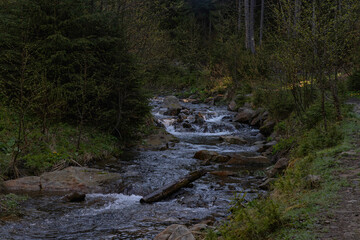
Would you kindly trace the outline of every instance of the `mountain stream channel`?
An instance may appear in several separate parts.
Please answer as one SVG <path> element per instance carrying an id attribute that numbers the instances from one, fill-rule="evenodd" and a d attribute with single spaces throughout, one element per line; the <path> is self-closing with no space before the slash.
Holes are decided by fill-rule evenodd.
<path id="1" fill-rule="evenodd" d="M 250 155 L 258 155 L 257 148 L 253 143 L 265 139 L 258 130 L 247 125 L 231 121 L 236 113 L 228 111 L 226 106 L 212 106 L 205 104 L 196 104 L 181 102 L 183 108 L 190 112 L 188 120 L 190 124 L 186 129 L 183 124 L 177 121 L 178 116 L 170 116 L 164 115 L 166 110 L 162 106 L 163 98 L 159 97 L 151 100 L 153 116 L 166 127 L 166 131 L 178 138 L 179 142 L 162 151 L 138 150 L 133 150 L 120 159 L 93 167 L 122 174 L 129 186 L 125 192 L 109 194 L 87 194 L 85 202 L 73 203 L 63 201 L 62 196 L 40 195 L 32 196 L 24 203 L 25 211 L 24 215 L 20 220 L 0 223 L 0 239 L 124 239 L 130 240 L 143 239 L 151 239 L 171 224 L 193 225 L 207 219 L 222 221 L 229 213 L 230 204 L 236 193 L 246 194 L 244 199 L 248 201 L 265 192 L 257 188 L 263 178 L 260 173 L 264 166 L 237 166 L 224 163 L 212 163 L 204 166 L 201 160 L 194 159 L 194 154 L 201 150 L 214 151 L 223 155 L 228 155 L 239 153 Z M 149 204 L 143 204 L 139 202 L 143 196 L 196 170 L 204 169 L 209 172 L 216 171 L 230 171 L 235 173 L 228 176 L 219 176 L 209 173 L 161 201 Z M 239 136 L 248 141 L 245 145 L 230 144 L 219 141 L 219 136 Z M 203 117 L 203 122 L 194 124 L 194 116 L 200 113 Z"/>

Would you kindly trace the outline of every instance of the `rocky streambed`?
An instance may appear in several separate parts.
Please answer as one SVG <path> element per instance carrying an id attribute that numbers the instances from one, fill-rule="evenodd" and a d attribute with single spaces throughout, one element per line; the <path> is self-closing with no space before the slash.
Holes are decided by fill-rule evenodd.
<path id="1" fill-rule="evenodd" d="M 143 145 L 120 159 L 115 159 L 93 166 L 99 170 L 80 169 L 79 175 L 74 168 L 65 170 L 72 174 L 73 180 L 63 180 L 57 175 L 58 181 L 50 181 L 56 179 L 50 174 L 31 178 L 34 184 L 28 201 L 24 203 L 25 211 L 22 220 L 10 222 L 0 222 L 0 233 L 3 239 L 152 239 L 161 231 L 173 224 L 192 225 L 196 231 L 205 227 L 200 222 L 211 224 L 224 218 L 228 213 L 229 204 L 236 193 L 246 193 L 245 199 L 250 200 L 263 193 L 259 188 L 264 179 L 262 172 L 270 163 L 269 159 L 261 155 L 258 150 L 262 151 L 269 147 L 262 141 L 265 139 L 258 129 L 247 124 L 241 123 L 239 113 L 230 111 L 225 107 L 210 106 L 205 104 L 194 104 L 187 100 L 179 102 L 176 98 L 156 98 L 152 100 L 153 114 L 157 125 L 163 128 L 159 133 L 144 140 Z M 140 199 L 169 183 L 177 180 L 195 170 L 203 170 L 209 173 L 158 202 L 148 204 L 141 204 Z M 66 192 L 66 187 L 59 185 L 60 181 L 67 182 L 88 193 L 84 202 L 71 202 L 64 200 L 63 194 L 55 194 L 51 189 Z M 92 179 L 102 176 L 96 186 L 91 182 L 83 181 L 92 175 Z M 179 225 L 173 225 L 173 230 L 186 231 Z M 261 112 L 253 114 L 253 122 L 256 117 L 261 121 Z M 7 183 L 8 188 L 17 184 Z M 172 233 L 167 232 L 169 238 Z"/>

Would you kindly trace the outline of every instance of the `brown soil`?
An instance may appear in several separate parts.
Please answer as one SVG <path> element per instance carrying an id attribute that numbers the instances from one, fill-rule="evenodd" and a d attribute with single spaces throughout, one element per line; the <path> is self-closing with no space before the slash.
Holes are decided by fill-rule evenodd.
<path id="1" fill-rule="evenodd" d="M 318 228 L 320 239 L 325 240 L 360 240 L 360 160 L 360 153 L 355 150 L 360 150 L 360 131 L 354 134 L 353 139 L 354 149 L 348 152 L 340 154 L 340 161 L 343 171 L 337 173 L 339 180 L 346 179 L 350 186 L 342 187 L 338 193 L 339 199 L 335 207 L 326 213 L 322 213 L 319 217 L 319 224 Z M 352 98 L 346 103 L 355 105 L 353 110 L 359 114 L 360 114 L 360 99 Z"/>

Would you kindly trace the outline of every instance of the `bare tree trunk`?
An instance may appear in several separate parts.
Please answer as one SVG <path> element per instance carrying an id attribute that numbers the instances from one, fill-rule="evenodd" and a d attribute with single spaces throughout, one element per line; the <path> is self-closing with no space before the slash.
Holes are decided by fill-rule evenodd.
<path id="1" fill-rule="evenodd" d="M 260 27 L 259 45 L 260 47 L 262 44 L 263 33 L 264 17 L 264 11 L 265 7 L 264 0 L 262 0 L 261 3 L 261 12 Z"/>
<path id="2" fill-rule="evenodd" d="M 250 45 L 250 40 L 249 35 L 250 37 L 249 24 L 250 21 L 249 16 L 249 0 L 244 0 L 244 12 L 245 20 L 244 18 L 245 22 L 245 45 L 246 49 L 249 49 Z"/>
<path id="3" fill-rule="evenodd" d="M 295 0 L 294 13 L 294 37 L 296 37 L 297 33 L 297 27 L 298 21 L 300 17 L 301 1 L 302 0 Z"/>
<path id="4" fill-rule="evenodd" d="M 239 33 L 241 29 L 241 19 L 242 13 L 241 15 L 242 7 L 242 0 L 238 0 L 238 18 L 237 29 Z"/>
<path id="5" fill-rule="evenodd" d="M 256 0 L 251 0 L 250 9 L 250 20 L 249 24 L 250 42 L 250 49 L 253 54 L 255 54 L 255 41 L 254 28 L 254 24 L 255 20 L 254 13 L 256 2 Z"/>

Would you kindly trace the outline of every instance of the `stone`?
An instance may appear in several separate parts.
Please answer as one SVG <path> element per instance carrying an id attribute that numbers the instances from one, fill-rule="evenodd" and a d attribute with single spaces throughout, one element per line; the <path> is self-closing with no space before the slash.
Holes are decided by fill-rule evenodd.
<path id="1" fill-rule="evenodd" d="M 314 189 L 319 187 L 321 183 L 321 177 L 317 175 L 308 175 L 305 177 L 306 187 L 310 189 Z"/>
<path id="2" fill-rule="evenodd" d="M 205 122 L 204 118 L 201 113 L 199 113 L 195 115 L 195 119 L 194 123 L 199 124 L 203 124 Z"/>
<path id="3" fill-rule="evenodd" d="M 195 240 L 194 236 L 192 234 L 188 228 L 183 225 L 175 224 L 168 226 L 164 231 L 163 231 L 156 236 L 155 236 L 154 240 Z"/>
<path id="4" fill-rule="evenodd" d="M 111 173 L 95 169 L 83 167 L 68 167 L 68 168 L 58 171 L 44 173 L 40 177 L 36 176 L 25 177 L 4 182 L 4 185 L 7 191 L 14 192 L 18 191 L 27 192 L 34 192 L 57 193 L 70 193 L 74 192 L 89 193 L 101 193 L 114 192 L 114 188 L 118 193 L 124 188 L 122 181 L 121 175 L 117 173 Z"/>
<path id="5" fill-rule="evenodd" d="M 260 189 L 265 190 L 270 190 L 271 185 L 276 181 L 276 178 L 269 178 L 267 179 L 260 185 L 259 186 Z"/>
<path id="6" fill-rule="evenodd" d="M 167 108 L 167 111 L 163 114 L 168 115 L 175 116 L 179 114 L 182 108 L 178 99 L 174 96 L 168 96 L 166 97 L 165 97 L 163 102 L 162 107 Z"/>
<path id="7" fill-rule="evenodd" d="M 87 194 L 75 192 L 73 193 L 72 193 L 65 195 L 64 200 L 68 202 L 81 202 L 85 201 L 86 195 Z"/>
<path id="8" fill-rule="evenodd" d="M 189 229 L 189 230 L 193 232 L 193 231 L 197 232 L 205 230 L 210 227 L 208 225 L 203 223 L 198 223 L 200 224 L 196 224 Z"/>
<path id="9" fill-rule="evenodd" d="M 268 119 L 264 122 L 264 124 L 259 128 L 261 129 L 259 129 L 261 133 L 265 136 L 270 136 L 272 133 L 274 129 L 276 123 L 275 122 L 275 121 Z"/>
<path id="10" fill-rule="evenodd" d="M 244 139 L 240 137 L 236 136 L 222 136 L 218 138 L 220 139 L 218 140 L 232 144 L 236 144 L 240 145 L 247 144 L 247 141 Z"/>
<path id="11" fill-rule="evenodd" d="M 121 175 L 117 173 L 112 173 L 90 168 L 82 167 L 69 167 L 59 171 L 45 173 L 40 176 L 42 192 L 56 192 L 60 193 L 67 192 L 97 193 L 108 192 L 104 185 L 114 183 L 121 179 Z"/>
<path id="12" fill-rule="evenodd" d="M 267 157 L 263 156 L 246 157 L 246 156 L 239 154 L 235 155 L 227 162 L 227 164 L 234 165 L 252 165 L 250 164 L 259 165 L 265 165 L 270 164 L 270 160 Z"/>
<path id="13" fill-rule="evenodd" d="M 237 109 L 237 105 L 235 101 L 236 100 L 232 100 L 232 102 L 231 100 L 228 106 L 228 110 L 231 111 L 236 111 Z"/>
<path id="14" fill-rule="evenodd" d="M 233 120 L 234 122 L 245 123 L 249 123 L 251 120 L 252 115 L 253 117 L 254 111 L 254 110 L 247 108 L 239 108 L 238 113 Z"/>
<path id="15" fill-rule="evenodd" d="M 210 174 L 221 177 L 223 177 L 236 176 L 237 174 L 236 172 L 228 171 L 213 171 L 211 172 L 210 173 Z"/>
<path id="16" fill-rule="evenodd" d="M 30 192 L 41 191 L 41 182 L 40 177 L 36 176 L 27 176 L 29 177 L 17 178 L 19 179 L 9 180 L 4 182 L 4 187 L 6 191 L 10 192 L 23 191 L 27 192 L 28 191 Z"/>
<path id="17" fill-rule="evenodd" d="M 162 149 L 166 149 L 173 143 L 179 142 L 179 140 L 174 136 L 167 132 L 163 129 L 156 129 L 158 130 L 154 133 L 146 137 L 138 147 L 139 149 L 146 150 L 156 151 Z"/>
<path id="18" fill-rule="evenodd" d="M 182 225 L 177 226 L 175 229 L 168 239 L 169 240 L 195 240 L 195 238 L 188 228 Z"/>
<path id="19" fill-rule="evenodd" d="M 268 114 L 264 109 L 260 108 L 258 109 L 257 109 L 252 117 L 252 119 L 250 123 L 251 127 L 252 126 L 260 127 L 266 119 L 267 118 L 267 114 Z"/>
<path id="20" fill-rule="evenodd" d="M 182 125 L 183 128 L 191 128 L 192 127 L 190 123 L 186 122 L 185 121 Z"/>
<path id="21" fill-rule="evenodd" d="M 225 162 L 229 160 L 230 158 L 229 156 L 225 156 L 221 155 L 218 153 L 214 151 L 202 150 L 195 153 L 194 158 L 205 161 L 206 162 L 210 161 L 219 162 Z"/>
<path id="22" fill-rule="evenodd" d="M 270 177 L 270 178 L 280 174 L 286 169 L 289 163 L 289 159 L 285 158 L 282 158 L 278 160 L 272 169 L 267 172 L 268 177 Z"/>

